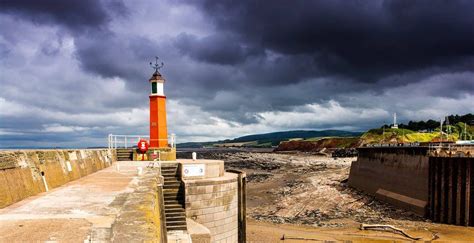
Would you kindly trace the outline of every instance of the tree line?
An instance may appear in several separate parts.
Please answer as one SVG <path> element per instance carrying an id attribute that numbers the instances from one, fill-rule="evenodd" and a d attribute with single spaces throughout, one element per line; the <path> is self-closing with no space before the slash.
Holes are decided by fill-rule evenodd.
<path id="1" fill-rule="evenodd" d="M 408 129 L 414 131 L 433 131 L 438 128 L 440 127 L 440 121 L 437 121 L 430 119 L 426 121 L 409 121 L 407 125 L 403 123 L 398 125 L 399 128 Z M 460 123 L 464 123 L 471 126 L 474 125 L 474 114 L 470 113 L 463 115 L 451 115 L 447 117 L 448 118 L 443 120 L 443 126 L 450 125 L 454 125 Z M 393 124 L 389 125 L 385 125 L 381 127 L 383 128 L 390 128 Z"/>

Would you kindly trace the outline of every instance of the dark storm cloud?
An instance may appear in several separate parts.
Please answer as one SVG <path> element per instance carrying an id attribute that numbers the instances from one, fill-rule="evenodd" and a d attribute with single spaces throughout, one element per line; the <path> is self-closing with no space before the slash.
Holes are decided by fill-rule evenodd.
<path id="1" fill-rule="evenodd" d="M 102 144 L 107 133 L 147 134 L 149 85 L 148 79 L 153 71 L 148 64 L 157 55 L 166 65 L 161 71 L 166 80 L 170 133 L 206 140 L 279 130 L 337 128 L 359 130 L 378 126 L 389 119 L 391 113 L 398 111 L 402 120 L 435 118 L 447 114 L 472 112 L 474 55 L 474 1 L 340 1 L 336 0 L 304 1 L 190 1 L 182 2 L 170 0 L 116 1 L 112 0 L 88 1 L 10 1 L 0 0 L 0 65 L 1 69 L 0 110 L 0 146 L 13 140 L 43 144 L 56 140 L 80 144 Z M 44 134 L 53 134 L 47 139 L 41 139 Z"/>
<path id="2" fill-rule="evenodd" d="M 262 48 L 289 56 L 296 55 L 306 55 L 315 59 L 320 69 L 333 73 L 357 77 L 361 81 L 374 81 L 388 74 L 417 69 L 439 64 L 448 65 L 455 65 L 467 56 L 474 56 L 474 1 L 353 1 L 274 1 L 270 3 L 262 1 L 216 1 L 210 0 L 194 2 L 214 21 L 218 29 L 224 33 L 232 32 L 235 37 L 233 42 L 253 48 Z M 199 49 L 202 44 L 190 45 Z M 214 58 L 209 58 L 207 62 L 215 62 Z M 204 58 L 199 56 L 200 61 Z"/>
<path id="3" fill-rule="evenodd" d="M 258 53 L 258 49 L 251 50 L 241 45 L 230 36 L 220 35 L 212 35 L 200 39 L 195 36 L 183 33 L 178 36 L 175 44 L 181 52 L 188 55 L 197 60 L 217 64 L 235 64 L 243 62 L 247 56 Z"/>
<path id="4" fill-rule="evenodd" d="M 58 0 L 44 0 L 40 1 L 32 0 L 0 0 L 1 12 L 14 14 L 30 20 L 36 23 L 43 24 L 55 24 L 64 26 L 73 31 L 80 31 L 92 28 L 100 28 L 110 20 L 111 18 L 108 13 L 111 12 L 117 13 L 122 15 L 127 14 L 121 1 L 115 1 L 77 0 L 66 1 Z"/>

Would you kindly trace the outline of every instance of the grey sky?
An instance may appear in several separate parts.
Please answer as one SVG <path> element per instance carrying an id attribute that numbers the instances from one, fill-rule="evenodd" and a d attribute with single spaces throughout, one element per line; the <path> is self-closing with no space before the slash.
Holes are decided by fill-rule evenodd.
<path id="1" fill-rule="evenodd" d="M 162 71 L 166 79 L 165 92 L 168 97 L 168 113 L 169 131 L 177 134 L 180 142 L 213 140 L 271 131 L 299 129 L 343 129 L 357 131 L 379 126 L 391 120 L 391 113 L 397 112 L 400 120 L 438 119 L 445 115 L 474 113 L 474 1 L 279 1 L 182 1 L 60 1 L 56 0 L 30 1 L 10 1 L 0 0 L 0 146 L 85 146 L 104 145 L 107 133 L 148 134 L 148 79 L 152 72 L 148 64 L 157 55 L 166 63 Z"/>

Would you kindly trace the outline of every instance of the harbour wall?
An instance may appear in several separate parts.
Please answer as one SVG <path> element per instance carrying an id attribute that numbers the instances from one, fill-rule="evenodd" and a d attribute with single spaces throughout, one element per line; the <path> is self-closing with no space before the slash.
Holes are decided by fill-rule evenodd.
<path id="1" fill-rule="evenodd" d="M 422 216 L 426 216 L 429 197 L 429 156 L 427 156 L 428 147 L 401 147 L 362 147 L 358 149 L 358 159 L 352 163 L 350 171 L 349 181 L 349 185 L 372 195 L 381 200 L 402 208 L 412 211 Z"/>
<path id="2" fill-rule="evenodd" d="M 0 151 L 0 208 L 3 208 L 14 203 L 47 190 L 58 187 L 68 182 L 73 181 L 107 167 L 111 165 L 116 159 L 115 151 L 106 149 L 69 149 L 67 150 L 30 150 Z"/>

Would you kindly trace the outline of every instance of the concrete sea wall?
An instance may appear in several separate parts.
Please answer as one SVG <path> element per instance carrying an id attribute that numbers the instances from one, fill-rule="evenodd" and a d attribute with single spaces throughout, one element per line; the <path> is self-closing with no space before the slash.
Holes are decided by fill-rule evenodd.
<path id="1" fill-rule="evenodd" d="M 88 175 L 111 165 L 117 159 L 114 150 L 100 149 L 82 149 L 80 150 L 28 150 L 6 151 L 0 151 L 0 208 L 3 208 L 30 196 L 46 191 L 46 186 L 51 189 L 58 187 L 66 183 Z M 46 185 L 43 180 L 43 175 L 45 180 Z"/>
<path id="2" fill-rule="evenodd" d="M 400 207 L 410 210 L 420 215 L 425 216 L 429 197 L 429 158 L 427 155 L 427 148 L 421 147 L 394 147 L 376 148 L 364 147 L 358 149 L 359 155 L 357 161 L 353 162 L 351 166 L 349 180 L 349 185 L 372 195 L 379 199 Z"/>

